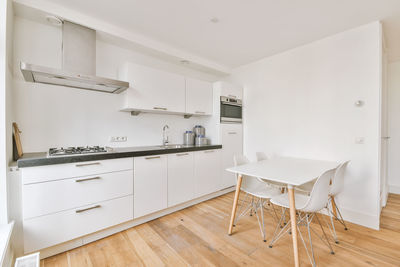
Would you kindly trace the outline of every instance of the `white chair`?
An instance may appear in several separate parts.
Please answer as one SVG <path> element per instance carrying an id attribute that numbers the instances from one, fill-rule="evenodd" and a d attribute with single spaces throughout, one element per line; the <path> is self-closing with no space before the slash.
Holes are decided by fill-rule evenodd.
<path id="1" fill-rule="evenodd" d="M 246 192 L 246 198 L 249 194 L 252 198 L 251 202 L 245 208 L 245 199 L 242 200 L 241 208 L 238 213 L 239 213 L 234 223 L 235 226 L 241 216 L 245 215 L 249 210 L 251 215 L 253 210 L 257 217 L 264 243 L 266 240 L 264 218 L 264 207 L 265 201 L 280 194 L 279 189 L 269 186 L 264 182 L 258 178 L 244 175 L 242 178 L 241 191 Z M 234 155 L 234 165 L 237 166 L 249 163 L 249 160 L 245 156 L 241 155 Z M 261 224 L 258 214 L 257 210 L 260 210 L 261 220 Z M 256 201 L 253 199 L 256 198 Z"/>
<path id="2" fill-rule="evenodd" d="M 321 237 L 320 238 L 330 249 L 331 254 L 334 254 L 332 247 L 318 217 L 317 212 L 325 208 L 328 204 L 330 187 L 329 185 L 330 181 L 334 174 L 335 169 L 324 172 L 317 179 L 309 195 L 295 193 L 295 207 L 298 212 L 298 231 L 301 239 L 306 249 L 307 254 L 313 266 L 316 266 L 315 261 L 313 246 L 312 247 L 311 231 L 315 233 L 315 231 L 309 226 L 314 217 L 319 224 L 325 240 Z M 289 199 L 287 194 L 282 194 L 281 196 L 274 197 L 270 200 L 272 204 L 286 208 L 289 208 Z M 274 236 L 270 244 L 270 247 L 284 234 L 290 230 L 290 222 L 277 234 L 281 221 L 275 231 Z M 308 249 L 300 231 L 299 225 L 305 225 L 307 228 L 311 252 L 312 252 L 312 260 L 309 254 Z"/>
<path id="3" fill-rule="evenodd" d="M 347 166 L 350 161 L 346 161 L 338 166 L 333 177 L 331 181 L 329 196 L 328 206 L 327 207 L 330 217 L 333 232 L 332 233 L 334 237 L 336 243 L 339 243 L 336 233 L 334 224 L 333 217 L 337 220 L 343 225 L 345 230 L 349 230 L 348 229 L 337 205 L 336 206 L 335 197 L 342 191 L 344 187 L 344 176 Z M 335 215 L 338 214 L 339 216 Z"/>

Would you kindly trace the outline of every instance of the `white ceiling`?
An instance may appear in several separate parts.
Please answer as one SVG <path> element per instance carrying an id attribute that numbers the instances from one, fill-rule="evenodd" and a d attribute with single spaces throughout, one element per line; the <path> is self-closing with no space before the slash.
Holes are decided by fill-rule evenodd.
<path id="1" fill-rule="evenodd" d="M 348 29 L 377 20 L 383 20 L 386 45 L 391 60 L 400 60 L 400 0 L 244 0 L 95 0 L 51 0 L 52 4 L 56 4 L 106 22 L 131 32 L 205 58 L 229 68 L 233 68 L 322 38 Z M 209 22 L 212 17 L 218 18 L 220 22 L 216 23 Z"/>

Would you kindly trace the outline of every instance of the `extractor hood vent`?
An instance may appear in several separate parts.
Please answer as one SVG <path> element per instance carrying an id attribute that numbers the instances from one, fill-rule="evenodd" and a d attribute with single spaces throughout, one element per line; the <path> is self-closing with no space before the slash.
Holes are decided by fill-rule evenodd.
<path id="1" fill-rule="evenodd" d="M 65 86 L 82 89 L 111 93 L 119 93 L 130 87 L 128 82 L 99 77 L 95 76 L 96 68 L 96 34 L 94 30 L 64 20 L 63 25 L 63 53 L 62 69 L 57 69 L 20 62 L 20 68 L 25 80 L 31 82 L 49 84 Z"/>

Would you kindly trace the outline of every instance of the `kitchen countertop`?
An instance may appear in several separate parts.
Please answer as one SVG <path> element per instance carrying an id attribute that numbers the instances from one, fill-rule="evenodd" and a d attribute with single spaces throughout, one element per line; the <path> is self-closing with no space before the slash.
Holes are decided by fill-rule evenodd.
<path id="1" fill-rule="evenodd" d="M 94 154 L 84 154 L 61 156 L 47 157 L 47 152 L 29 153 L 25 153 L 17 162 L 18 168 L 41 166 L 47 165 L 71 163 L 88 161 L 112 159 L 130 157 L 135 157 L 155 155 L 187 152 L 194 151 L 199 151 L 213 149 L 221 149 L 223 145 L 216 145 L 188 146 L 164 148 L 160 146 L 126 147 L 114 148 L 109 152 Z"/>

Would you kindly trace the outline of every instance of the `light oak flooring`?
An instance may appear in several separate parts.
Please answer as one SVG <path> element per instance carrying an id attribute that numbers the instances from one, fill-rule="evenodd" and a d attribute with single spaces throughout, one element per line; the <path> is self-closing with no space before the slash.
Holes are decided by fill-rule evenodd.
<path id="1" fill-rule="evenodd" d="M 70 251 L 42 260 L 40 266 L 190 266 L 293 266 L 293 254 L 290 234 L 286 234 L 273 248 L 269 248 L 268 244 L 276 224 L 271 215 L 266 212 L 265 216 L 267 229 L 267 244 L 262 241 L 256 217 L 244 216 L 235 227 L 232 237 L 227 235 L 229 219 L 233 197 L 233 192 L 219 197 L 174 213 Z M 382 213 L 381 230 L 377 231 L 349 223 L 347 232 L 338 222 L 336 225 L 340 244 L 334 244 L 335 255 L 331 255 L 317 236 L 313 237 L 317 266 L 400 266 L 400 195 L 390 195 L 387 206 Z M 302 266 L 311 266 L 303 247 L 300 242 L 300 257 Z M 314 224 L 313 228 L 318 232 L 318 225 Z"/>

